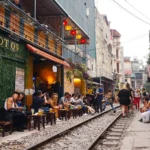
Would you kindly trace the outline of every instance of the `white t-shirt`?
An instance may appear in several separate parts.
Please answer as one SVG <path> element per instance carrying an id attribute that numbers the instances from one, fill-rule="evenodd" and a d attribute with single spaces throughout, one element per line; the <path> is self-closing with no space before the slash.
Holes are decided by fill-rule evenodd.
<path id="1" fill-rule="evenodd" d="M 74 98 L 75 97 L 71 97 L 70 101 L 71 103 L 75 103 L 76 102 Z"/>

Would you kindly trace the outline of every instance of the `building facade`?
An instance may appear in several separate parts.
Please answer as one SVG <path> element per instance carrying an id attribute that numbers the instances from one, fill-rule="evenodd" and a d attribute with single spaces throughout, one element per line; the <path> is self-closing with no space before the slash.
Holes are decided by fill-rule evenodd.
<path id="1" fill-rule="evenodd" d="M 130 59 L 132 58 L 128 57 L 124 57 L 124 70 L 125 78 L 125 82 L 129 83 L 131 86 L 131 79 L 132 71 L 131 60 Z"/>
<path id="2" fill-rule="evenodd" d="M 61 96 L 63 95 L 65 85 L 67 88 L 66 81 L 64 84 L 65 76 L 65 68 L 71 68 L 67 61 L 70 56 L 75 58 L 76 61 L 80 61 L 81 63 L 85 63 L 85 56 L 84 58 L 68 48 L 68 45 L 75 44 L 71 41 L 76 41 L 77 45 L 81 45 L 79 46 L 84 47 L 90 42 L 89 36 L 79 25 L 74 18 L 67 14 L 65 9 L 63 7 L 59 7 L 58 3 L 55 1 L 42 1 L 34 6 L 34 1 L 27 0 L 25 1 L 21 1 L 22 9 L 18 8 L 12 1 L 6 0 L 8 1 L 2 0 L 0 6 L 0 70 L 1 74 L 0 78 L 1 102 L 11 95 L 15 91 L 25 92 L 26 96 L 26 105 L 30 106 L 32 104 L 32 100 L 34 91 L 40 89 L 44 92 L 48 92 L 50 94 L 56 92 Z M 65 26 L 70 26 L 72 30 L 66 30 L 69 29 Z M 82 38 L 77 38 L 77 35 L 79 36 Z M 72 88 L 71 91 L 75 91 Z"/>
<path id="3" fill-rule="evenodd" d="M 77 1 L 67 0 L 64 1 L 60 0 L 55 0 L 56 3 L 65 11 L 68 16 L 74 20 L 75 24 L 77 24 L 88 37 L 90 37 L 90 40 L 86 41 L 88 42 L 84 44 L 80 43 L 80 41 L 76 41 L 76 39 L 71 39 L 69 40 L 73 42 L 68 43 L 68 45 L 67 47 L 72 50 L 72 53 L 76 54 L 82 59 L 77 59 L 73 58 L 76 56 L 72 55 L 69 55 L 69 53 L 64 53 L 64 57 L 67 58 L 71 59 L 73 63 L 77 63 L 84 64 L 88 67 L 88 74 L 92 75 L 91 76 L 91 77 L 95 77 L 96 73 L 96 60 L 95 62 L 96 54 L 95 35 L 95 5 L 94 0 L 75 0 Z M 79 93 L 86 94 L 86 89 L 84 83 L 85 85 L 85 82 L 81 80 L 75 78 L 74 83 L 74 89 L 75 93 Z M 66 30 L 64 34 L 66 34 L 69 32 L 67 31 Z M 79 30 L 78 32 L 77 30 L 77 34 L 80 34 Z M 73 27 L 72 25 L 72 29 L 76 29 Z M 83 38 L 85 38 L 84 35 Z M 84 59 L 85 61 L 82 60 Z"/>
<path id="4" fill-rule="evenodd" d="M 111 39 L 110 26 L 110 22 L 108 20 L 106 15 L 101 15 L 96 8 L 96 20 L 95 18 L 96 26 L 95 30 L 96 34 L 96 75 L 95 82 L 97 78 L 97 81 L 101 80 L 100 81 L 104 88 L 105 93 L 106 92 L 110 89 L 112 90 L 113 83 L 113 79 L 112 60 L 112 48 Z"/>
<path id="5" fill-rule="evenodd" d="M 132 71 L 131 80 L 131 84 L 133 88 L 134 89 L 139 88 L 139 89 L 143 87 L 146 81 L 145 67 L 144 69 L 142 65 L 141 67 L 140 61 L 136 58 L 134 58 L 131 62 Z"/>
<path id="6" fill-rule="evenodd" d="M 120 41 L 121 35 L 117 30 L 113 29 L 111 29 L 111 33 L 113 46 L 112 46 L 113 62 L 113 72 L 115 73 L 116 77 L 116 81 L 117 87 L 118 85 L 120 89 L 122 83 L 124 83 L 124 70 L 123 72 L 124 68 L 124 54 L 122 46 L 121 48 L 121 43 Z"/>

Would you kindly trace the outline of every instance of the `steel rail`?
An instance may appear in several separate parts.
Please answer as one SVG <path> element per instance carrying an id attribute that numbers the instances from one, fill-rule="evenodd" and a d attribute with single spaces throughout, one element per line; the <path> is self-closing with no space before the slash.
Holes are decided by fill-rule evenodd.
<path id="1" fill-rule="evenodd" d="M 100 135 L 96 137 L 92 144 L 89 146 L 87 150 L 94 150 L 94 149 L 98 142 L 103 136 L 108 129 L 119 119 L 122 114 L 121 112 L 110 124 L 106 126 L 106 127 L 102 133 L 100 133 Z"/>
<path id="2" fill-rule="evenodd" d="M 90 121 L 99 117 L 113 110 L 114 109 L 110 109 L 108 110 L 103 112 L 95 116 L 80 123 L 79 123 L 76 125 L 67 129 L 66 129 L 63 131 L 59 133 L 57 133 L 54 135 L 43 140 L 41 140 L 41 142 L 35 144 L 30 146 L 30 147 L 25 148 L 24 150 L 34 150 L 46 144 L 50 141 L 55 139 L 65 134 L 70 132 L 72 130 L 82 125 L 88 123 L 86 122 L 90 122 Z M 118 108 L 121 106 L 117 106 L 114 108 Z"/>

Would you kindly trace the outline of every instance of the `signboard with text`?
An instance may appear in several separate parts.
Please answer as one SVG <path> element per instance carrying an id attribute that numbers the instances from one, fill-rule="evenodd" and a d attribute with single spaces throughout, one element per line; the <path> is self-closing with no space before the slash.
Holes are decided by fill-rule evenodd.
<path id="1" fill-rule="evenodd" d="M 24 69 L 20 68 L 16 68 L 16 72 L 15 85 L 15 91 L 22 92 L 24 92 L 24 85 L 25 87 L 24 81 L 25 73 Z"/>

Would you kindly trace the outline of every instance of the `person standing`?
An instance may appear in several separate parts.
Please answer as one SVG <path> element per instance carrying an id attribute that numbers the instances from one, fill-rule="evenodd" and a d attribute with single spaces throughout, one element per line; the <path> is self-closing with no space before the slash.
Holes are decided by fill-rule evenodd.
<path id="1" fill-rule="evenodd" d="M 140 92 L 137 88 L 134 94 L 134 99 L 136 106 L 136 107 L 139 112 L 140 106 Z"/>
<path id="2" fill-rule="evenodd" d="M 96 93 L 96 111 L 98 114 L 100 109 L 101 113 L 103 111 L 102 108 L 102 104 L 103 94 L 103 90 L 100 85 L 98 85 Z"/>
<path id="3" fill-rule="evenodd" d="M 125 85 L 123 85 L 123 88 L 119 91 L 118 96 L 118 100 L 120 103 L 122 110 L 122 116 L 124 117 L 128 115 L 128 109 L 131 99 L 131 93 L 127 90 Z"/>

